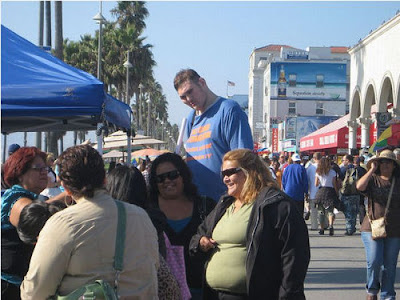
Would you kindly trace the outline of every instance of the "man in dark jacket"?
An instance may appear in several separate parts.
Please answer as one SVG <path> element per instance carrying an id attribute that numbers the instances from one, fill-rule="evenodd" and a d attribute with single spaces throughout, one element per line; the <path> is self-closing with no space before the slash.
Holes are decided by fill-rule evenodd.
<path id="1" fill-rule="evenodd" d="M 265 187 L 259 194 L 255 200 L 252 208 L 246 233 L 246 248 L 247 252 L 246 263 L 246 282 L 248 299 L 254 300 L 259 299 L 297 299 L 301 300 L 305 299 L 304 290 L 304 282 L 310 259 L 310 250 L 308 232 L 302 214 L 299 213 L 293 200 L 281 191 L 275 188 Z M 203 223 L 199 226 L 197 234 L 193 236 L 189 249 L 191 255 L 206 255 L 210 258 L 215 251 L 202 252 L 199 245 L 200 239 L 205 236 L 210 238 L 217 223 L 234 200 L 232 196 L 224 196 Z M 210 288 L 204 283 L 205 290 L 203 299 L 217 299 Z"/>

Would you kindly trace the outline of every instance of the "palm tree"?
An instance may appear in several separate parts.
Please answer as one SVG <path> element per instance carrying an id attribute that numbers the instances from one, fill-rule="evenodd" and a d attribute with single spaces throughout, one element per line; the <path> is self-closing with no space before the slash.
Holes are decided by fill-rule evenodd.
<path id="1" fill-rule="evenodd" d="M 117 23 L 120 27 L 120 28 L 124 29 L 129 26 L 134 25 L 135 30 L 139 33 L 137 34 L 140 35 L 146 27 L 145 20 L 149 13 L 145 6 L 145 2 L 141 1 L 117 1 L 117 7 L 111 10 L 112 15 L 117 17 Z"/>

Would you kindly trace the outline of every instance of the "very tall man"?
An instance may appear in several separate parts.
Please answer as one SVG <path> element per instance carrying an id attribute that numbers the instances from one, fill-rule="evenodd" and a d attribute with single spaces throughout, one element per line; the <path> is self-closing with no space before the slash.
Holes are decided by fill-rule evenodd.
<path id="1" fill-rule="evenodd" d="M 253 141 L 249 125 L 247 116 L 238 103 L 230 99 L 226 99 L 218 96 L 209 89 L 204 78 L 200 77 L 198 73 L 191 69 L 184 69 L 177 73 L 174 80 L 174 86 L 183 103 L 194 109 L 188 115 L 184 138 L 187 155 L 187 163 L 192 172 L 194 182 L 198 188 L 201 195 L 205 195 L 210 197 L 217 201 L 226 192 L 226 186 L 224 185 L 220 174 L 221 170 L 222 159 L 225 153 L 231 150 L 239 148 L 244 148 L 253 149 Z"/>

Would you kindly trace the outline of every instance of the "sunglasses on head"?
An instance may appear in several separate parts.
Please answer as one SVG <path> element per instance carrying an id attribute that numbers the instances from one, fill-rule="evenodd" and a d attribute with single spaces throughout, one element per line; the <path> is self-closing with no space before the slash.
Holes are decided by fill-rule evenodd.
<path id="1" fill-rule="evenodd" d="M 158 183 L 162 183 L 168 178 L 169 180 L 173 180 L 177 179 L 180 175 L 179 171 L 178 170 L 175 170 L 168 172 L 157 175 L 156 176 L 156 182 Z"/>
<path id="2" fill-rule="evenodd" d="M 223 177 L 228 176 L 228 177 L 241 171 L 242 171 L 242 169 L 238 167 L 236 168 L 232 168 L 226 169 L 222 171 L 221 172 L 221 176 Z"/>

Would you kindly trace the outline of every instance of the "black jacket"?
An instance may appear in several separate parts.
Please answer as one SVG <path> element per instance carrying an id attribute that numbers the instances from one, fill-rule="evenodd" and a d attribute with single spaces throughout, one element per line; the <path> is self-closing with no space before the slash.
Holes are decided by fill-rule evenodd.
<path id="1" fill-rule="evenodd" d="M 264 188 L 257 197 L 253 206 L 247 231 L 247 237 L 246 246 L 247 250 L 246 265 L 246 281 L 249 299 L 305 299 L 304 290 L 304 282 L 310 258 L 310 251 L 307 227 L 293 200 L 283 192 L 274 188 Z M 198 247 L 201 236 L 211 237 L 214 228 L 225 212 L 227 207 L 233 202 L 234 198 L 229 196 L 223 196 L 215 208 L 208 216 L 204 222 L 199 226 L 197 234 L 192 238 L 189 249 L 192 256 L 203 252 Z M 204 299 L 210 299 L 209 289 L 204 283 Z M 213 252 L 209 251 L 209 259 Z"/>

